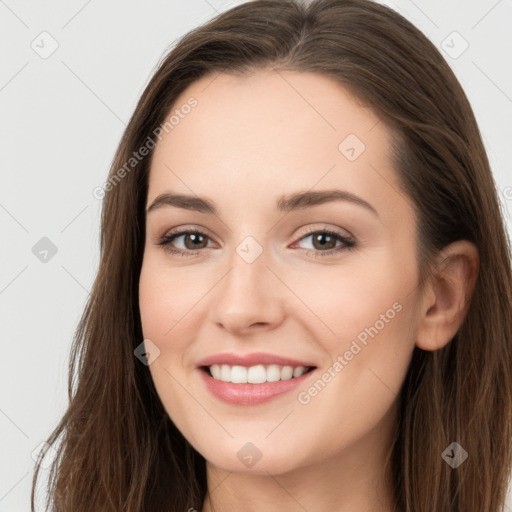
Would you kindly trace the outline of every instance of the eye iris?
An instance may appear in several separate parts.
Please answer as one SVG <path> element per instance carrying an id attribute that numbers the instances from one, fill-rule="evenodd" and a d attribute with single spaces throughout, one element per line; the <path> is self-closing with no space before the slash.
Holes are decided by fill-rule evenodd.
<path id="1" fill-rule="evenodd" d="M 196 242 L 199 241 L 199 244 L 202 240 L 204 242 L 206 239 L 203 235 L 199 234 L 189 233 L 184 235 L 185 247 L 188 249 L 192 249 L 203 248 L 198 246 L 200 245 L 196 243 L 194 243 L 189 247 L 188 248 L 187 240 L 189 239 Z"/>
<path id="2" fill-rule="evenodd" d="M 325 243 L 320 243 L 322 239 L 326 238 L 331 239 L 330 242 L 332 244 L 334 244 L 332 247 L 327 247 L 328 249 L 336 247 L 335 246 L 335 240 L 332 236 L 328 234 L 324 234 L 320 233 L 321 234 L 314 235 L 313 238 L 313 244 L 316 248 L 321 248 L 325 249 L 326 248 L 326 244 Z M 320 246 L 318 247 L 315 246 L 315 242 L 319 242 L 320 244 Z M 330 244 L 328 240 L 327 244 Z"/>

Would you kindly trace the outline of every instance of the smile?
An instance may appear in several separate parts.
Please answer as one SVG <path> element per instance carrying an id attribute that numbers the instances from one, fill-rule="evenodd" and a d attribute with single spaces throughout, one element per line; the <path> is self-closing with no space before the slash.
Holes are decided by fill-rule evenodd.
<path id="1" fill-rule="evenodd" d="M 309 362 L 271 354 L 261 353 L 242 354 L 224 353 L 208 357 L 197 364 L 197 369 L 208 392 L 221 401 L 233 405 L 255 405 L 263 403 L 294 390 L 313 374 L 317 367 Z"/>
<path id="2" fill-rule="evenodd" d="M 233 405 L 242 405 L 246 406 L 262 404 L 278 397 L 292 392 L 314 373 L 316 367 L 297 367 L 273 365 L 266 366 L 258 365 L 247 368 L 240 367 L 244 370 L 239 370 L 237 366 L 221 365 L 211 365 L 218 368 L 212 369 L 214 373 L 220 372 L 220 377 L 229 375 L 229 381 L 224 381 L 211 375 L 211 367 L 201 367 L 199 372 L 207 390 L 215 397 L 223 402 Z M 247 382 L 247 379 L 252 379 L 255 374 L 261 381 L 265 375 L 265 380 L 259 383 Z M 279 380 L 269 381 L 266 379 L 276 377 L 279 370 Z M 243 380 L 243 382 L 232 382 L 233 377 L 236 380 Z M 280 378 L 284 372 L 284 379 Z M 257 369 L 251 371 L 251 367 Z M 248 377 L 250 370 L 252 374 Z"/>
<path id="3" fill-rule="evenodd" d="M 271 382 L 284 381 L 299 377 L 312 369 L 313 367 L 281 365 L 274 364 L 268 365 L 261 364 L 248 367 L 238 365 L 218 364 L 214 364 L 205 368 L 209 373 L 213 379 L 226 382 L 241 384 L 249 383 L 252 384 L 259 384 L 267 382 Z"/>

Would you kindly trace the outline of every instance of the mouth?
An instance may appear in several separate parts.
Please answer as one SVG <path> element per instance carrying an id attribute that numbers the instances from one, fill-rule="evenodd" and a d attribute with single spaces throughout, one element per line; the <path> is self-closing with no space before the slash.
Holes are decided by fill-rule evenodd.
<path id="1" fill-rule="evenodd" d="M 232 405 L 254 406 L 281 397 L 290 396 L 291 392 L 302 384 L 314 374 L 317 367 L 300 365 L 294 366 L 290 364 L 258 364 L 251 366 L 245 366 L 238 364 L 215 363 L 208 365 L 201 365 L 197 369 L 207 389 L 214 397 L 223 402 Z"/>
<path id="2" fill-rule="evenodd" d="M 240 365 L 218 364 L 213 364 L 209 366 L 201 366 L 200 369 L 215 380 L 228 383 L 239 384 L 261 384 L 296 379 L 314 370 L 317 367 L 311 366 L 298 366 L 271 364 L 267 365 L 260 364 L 248 367 Z"/>

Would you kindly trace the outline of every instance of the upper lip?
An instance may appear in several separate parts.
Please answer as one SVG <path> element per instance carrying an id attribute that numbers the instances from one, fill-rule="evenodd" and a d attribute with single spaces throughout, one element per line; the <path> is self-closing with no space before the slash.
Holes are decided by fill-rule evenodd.
<path id="1" fill-rule="evenodd" d="M 311 367 L 316 366 L 308 362 L 268 353 L 258 352 L 246 354 L 222 353 L 215 354 L 202 359 L 197 365 L 198 368 L 215 364 L 219 364 L 236 365 L 248 367 L 255 366 L 260 364 L 267 365 L 274 364 L 278 365 L 298 367 L 298 366 Z"/>

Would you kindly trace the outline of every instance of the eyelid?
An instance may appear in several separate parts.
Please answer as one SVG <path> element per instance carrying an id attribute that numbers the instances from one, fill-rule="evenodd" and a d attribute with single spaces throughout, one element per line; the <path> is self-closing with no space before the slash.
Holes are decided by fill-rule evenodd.
<path id="1" fill-rule="evenodd" d="M 200 225 L 193 224 L 191 225 L 185 225 L 174 228 L 165 232 L 163 236 L 156 238 L 159 240 L 170 237 L 174 235 L 181 235 L 186 234 L 190 232 L 197 232 L 201 233 L 205 235 L 214 241 L 215 237 L 211 235 L 208 229 Z"/>
<path id="2" fill-rule="evenodd" d="M 355 242 L 355 237 L 347 230 L 342 228 L 336 227 L 330 227 L 329 225 L 325 225 L 321 227 L 306 227 L 304 232 L 302 232 L 298 235 L 298 239 L 301 239 L 308 235 L 313 234 L 319 232 L 325 232 L 323 231 L 329 232 L 341 237 Z M 344 233 L 340 232 L 343 231 Z"/>

